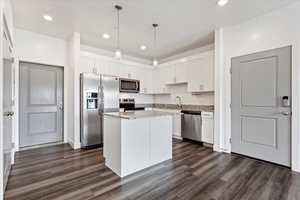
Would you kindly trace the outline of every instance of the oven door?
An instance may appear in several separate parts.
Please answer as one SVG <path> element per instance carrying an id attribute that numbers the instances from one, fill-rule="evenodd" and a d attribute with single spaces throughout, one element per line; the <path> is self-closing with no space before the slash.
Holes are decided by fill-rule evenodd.
<path id="1" fill-rule="evenodd" d="M 140 82 L 139 80 L 127 79 L 120 79 L 120 92 L 133 93 L 139 93 L 140 89 Z"/>

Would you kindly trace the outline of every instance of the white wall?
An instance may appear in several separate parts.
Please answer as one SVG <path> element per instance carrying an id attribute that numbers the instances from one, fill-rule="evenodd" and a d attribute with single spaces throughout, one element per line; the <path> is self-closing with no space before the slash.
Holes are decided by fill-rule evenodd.
<path id="1" fill-rule="evenodd" d="M 24 61 L 38 63 L 53 65 L 62 66 L 67 66 L 67 42 L 64 40 L 32 32 L 20 29 L 16 29 L 16 46 L 17 54 L 20 60 L 20 61 Z"/>
<path id="2" fill-rule="evenodd" d="M 300 79 L 299 69 L 300 61 L 300 53 L 299 49 L 300 43 L 300 28 L 299 24 L 300 14 L 300 3 L 298 2 L 289 6 L 262 16 L 253 19 L 241 24 L 229 27 L 222 28 L 216 31 L 216 62 L 218 66 L 216 68 L 216 86 L 219 90 L 216 91 L 216 111 L 217 123 L 215 128 L 218 132 L 215 133 L 216 137 L 224 146 L 220 146 L 221 150 L 231 152 L 229 140 L 231 133 L 231 117 L 230 108 L 231 96 L 230 74 L 231 58 L 234 57 L 286 46 L 291 45 L 293 46 L 293 71 L 292 80 L 293 99 L 292 134 L 292 169 L 300 172 L 300 139 L 299 135 L 300 129 L 299 125 L 300 119 L 299 113 L 300 113 L 299 103 L 300 99 L 299 93 Z"/>
<path id="3" fill-rule="evenodd" d="M 67 140 L 75 150 L 80 148 L 80 111 L 79 106 L 80 108 L 79 87 L 79 77 L 78 72 L 80 57 L 80 34 L 75 32 L 71 36 L 68 41 L 68 72 L 67 70 L 68 78 L 67 76 L 68 91 L 66 94 L 67 101 L 65 113 L 67 114 L 69 120 L 67 121 L 68 133 Z"/>
<path id="4" fill-rule="evenodd" d="M 51 65 L 64 67 L 64 86 L 65 94 L 69 93 L 68 92 L 68 88 L 69 83 L 67 82 L 68 78 L 68 71 L 67 42 L 64 40 L 51 37 L 20 29 L 16 29 L 15 34 L 16 46 L 15 44 L 17 61 L 21 61 L 37 63 Z M 18 118 L 19 111 L 18 107 L 19 103 L 18 99 L 19 83 L 19 77 L 17 73 L 16 77 L 16 96 L 17 94 L 16 103 L 16 118 Z M 64 134 L 64 141 L 67 142 L 67 134 L 68 132 L 67 127 L 68 117 L 67 112 L 65 107 L 64 118 Z M 16 135 L 15 142 L 17 151 L 19 147 L 18 120 L 16 120 Z M 64 104 L 67 105 L 69 104 L 65 95 Z M 18 65 L 16 71 L 19 72 L 19 67 Z"/>
<path id="5" fill-rule="evenodd" d="M 171 94 L 155 95 L 154 96 L 154 102 L 158 104 L 178 104 L 178 99 L 176 102 L 176 97 L 180 95 L 182 102 L 182 104 L 193 105 L 214 105 L 214 93 L 205 93 L 194 95 L 190 92 L 187 91 L 187 84 L 180 84 L 182 85 L 177 85 L 169 86 L 169 90 Z"/>

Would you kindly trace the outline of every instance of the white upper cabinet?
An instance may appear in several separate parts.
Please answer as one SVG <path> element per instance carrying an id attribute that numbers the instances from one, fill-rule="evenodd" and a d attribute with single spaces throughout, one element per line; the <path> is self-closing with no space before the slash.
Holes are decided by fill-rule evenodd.
<path id="1" fill-rule="evenodd" d="M 188 80 L 188 92 L 210 92 L 214 91 L 214 57 L 213 55 L 209 55 L 204 57 L 187 62 Z"/>
<path id="2" fill-rule="evenodd" d="M 93 72 L 93 69 L 98 67 L 96 67 L 96 62 L 94 58 L 86 56 L 81 56 L 80 58 L 79 67 L 79 71 L 80 73 L 85 72 Z"/>
<path id="3" fill-rule="evenodd" d="M 120 72 L 120 64 L 116 62 L 108 61 L 103 61 L 102 59 L 96 58 L 96 65 L 99 73 L 101 74 L 108 75 L 119 76 Z"/>
<path id="4" fill-rule="evenodd" d="M 162 67 L 157 67 L 159 68 L 155 68 L 153 72 L 153 80 L 152 78 L 153 84 L 153 93 L 156 94 L 167 94 L 169 93 L 168 89 L 166 85 L 166 78 L 168 75 L 168 70 L 165 70 L 168 68 Z"/>
<path id="5" fill-rule="evenodd" d="M 140 80 L 140 93 L 145 94 L 152 94 L 153 92 L 152 80 L 153 76 L 153 70 L 150 68 L 138 68 L 138 80 Z"/>
<path id="6" fill-rule="evenodd" d="M 187 70 L 186 63 L 179 63 L 175 65 L 175 82 L 178 83 L 186 83 L 187 81 Z"/>
<path id="7" fill-rule="evenodd" d="M 198 56 L 194 59 L 186 62 L 174 62 L 161 65 L 155 68 L 147 67 L 143 65 L 139 66 L 135 64 L 120 62 L 119 61 L 103 59 L 103 57 L 90 55 L 82 55 L 80 59 L 80 72 L 94 72 L 96 69 L 100 74 L 104 74 L 118 76 L 122 78 L 135 79 L 140 80 L 140 93 L 145 94 L 170 94 L 171 85 L 187 83 L 188 89 L 187 87 L 188 92 L 194 93 L 205 92 L 214 92 L 214 51 L 209 51 Z"/>
<path id="8" fill-rule="evenodd" d="M 175 69 L 174 65 L 169 65 L 171 66 L 165 66 L 161 67 L 161 70 L 160 70 L 162 74 L 162 75 L 164 78 L 164 84 L 174 84 L 176 82 L 176 78 Z"/>
<path id="9" fill-rule="evenodd" d="M 132 78 L 132 74 L 131 67 L 127 65 L 123 64 L 122 64 L 120 68 L 120 74 L 119 74 L 121 78 L 133 79 Z"/>
<path id="10" fill-rule="evenodd" d="M 168 85 L 177 84 L 186 83 L 187 81 L 187 69 L 185 63 L 177 63 L 168 66 L 164 66 L 161 68 L 163 68 L 162 70 L 165 76 L 165 83 Z"/>

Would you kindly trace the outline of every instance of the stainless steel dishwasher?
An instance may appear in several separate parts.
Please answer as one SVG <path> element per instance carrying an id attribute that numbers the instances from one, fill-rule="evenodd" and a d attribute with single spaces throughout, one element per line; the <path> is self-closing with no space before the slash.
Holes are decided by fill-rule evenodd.
<path id="1" fill-rule="evenodd" d="M 183 110 L 182 112 L 181 110 L 182 116 L 182 138 L 201 142 L 202 140 L 202 124 L 201 111 L 187 111 Z"/>

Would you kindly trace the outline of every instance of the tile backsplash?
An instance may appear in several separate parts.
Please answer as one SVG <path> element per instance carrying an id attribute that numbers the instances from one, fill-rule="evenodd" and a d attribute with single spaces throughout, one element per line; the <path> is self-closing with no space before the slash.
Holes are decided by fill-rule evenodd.
<path id="1" fill-rule="evenodd" d="M 181 99 L 182 104 L 191 105 L 214 105 L 214 94 L 213 92 L 205 93 L 200 93 L 196 95 L 193 94 L 189 92 L 187 92 L 187 84 L 180 84 L 182 85 L 177 85 L 169 86 L 169 87 L 171 94 L 165 95 L 154 95 L 154 103 L 157 104 L 177 104 L 179 99 L 175 99 L 178 95 Z"/>

